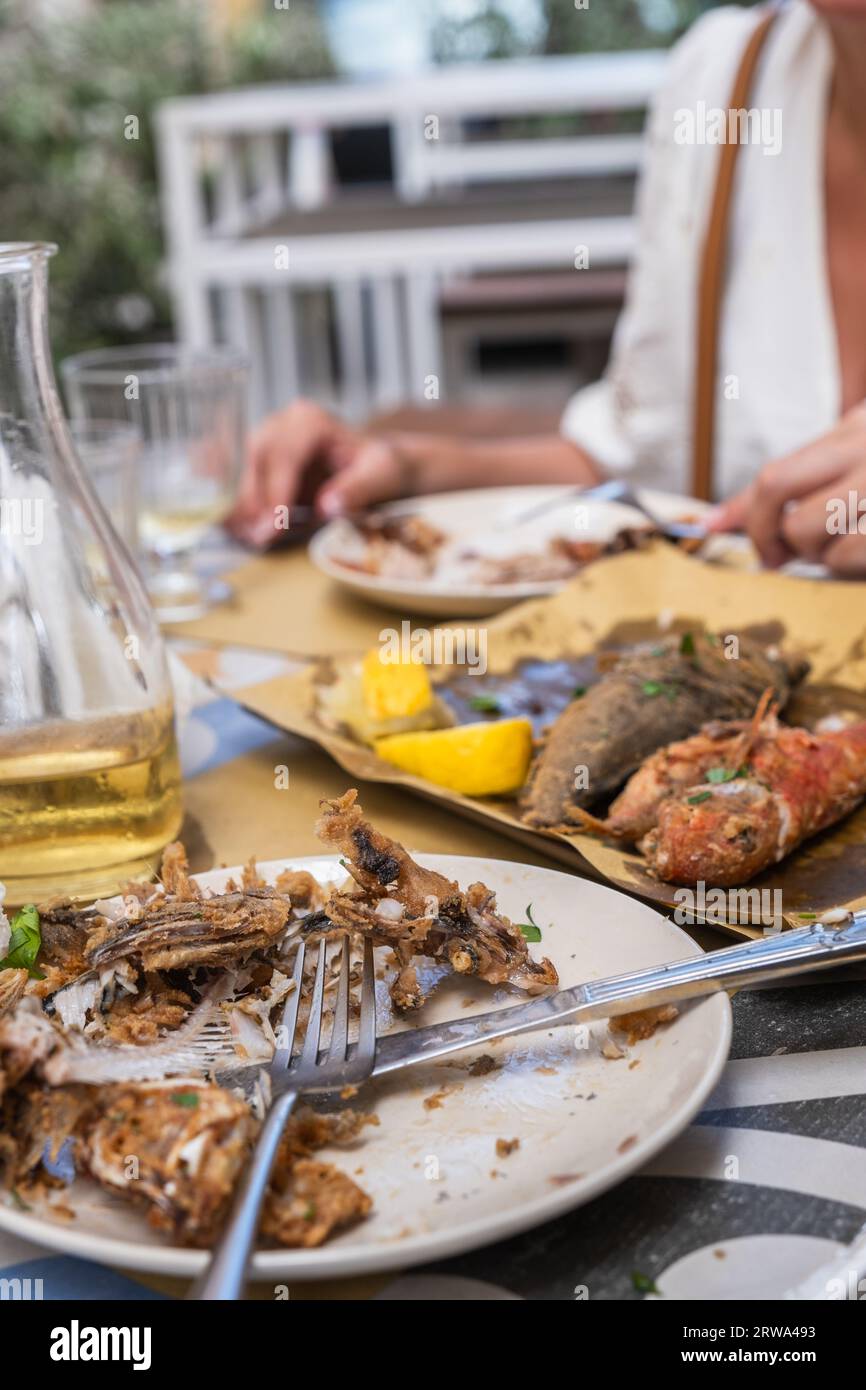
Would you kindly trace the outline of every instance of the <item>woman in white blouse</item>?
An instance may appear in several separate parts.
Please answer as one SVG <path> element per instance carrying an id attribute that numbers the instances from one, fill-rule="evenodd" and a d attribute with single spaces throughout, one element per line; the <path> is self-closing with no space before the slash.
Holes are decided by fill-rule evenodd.
<path id="1" fill-rule="evenodd" d="M 727 269 L 717 351 L 714 493 L 725 500 L 713 523 L 720 529 L 747 529 L 767 565 L 778 565 L 795 555 L 824 562 L 837 573 L 866 576 L 866 0 L 788 0 L 772 23 L 748 102 L 764 114 L 763 137 L 740 144 L 727 246 Z M 719 145 L 694 139 L 693 116 L 727 107 L 735 77 L 762 10 L 726 7 L 707 14 L 676 47 L 650 120 L 648 157 L 638 203 L 637 253 L 606 376 L 570 401 L 558 437 L 486 443 L 422 435 L 370 436 L 357 433 L 310 402 L 297 402 L 265 422 L 253 439 L 234 524 L 239 534 L 259 545 L 274 539 L 274 508 L 293 501 L 304 472 L 314 462 L 329 475 L 317 498 L 323 514 L 333 515 L 393 496 L 490 483 L 589 481 L 628 471 L 639 481 L 675 491 L 689 491 L 699 264 L 719 158 Z M 828 499 L 863 499 L 862 527 L 828 528 Z"/>

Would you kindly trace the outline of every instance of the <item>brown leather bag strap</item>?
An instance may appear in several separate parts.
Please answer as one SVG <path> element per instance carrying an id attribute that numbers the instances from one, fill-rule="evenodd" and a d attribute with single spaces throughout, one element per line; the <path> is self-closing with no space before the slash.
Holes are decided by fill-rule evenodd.
<path id="1" fill-rule="evenodd" d="M 697 316 L 697 345 L 693 411 L 692 491 L 695 497 L 705 500 L 712 499 L 715 440 L 716 386 L 721 308 L 726 265 L 730 208 L 739 141 L 730 141 L 720 146 L 720 154 L 706 237 L 703 245 L 699 269 Z M 740 63 L 729 101 L 729 110 L 736 111 L 746 107 L 757 63 L 777 12 L 774 8 L 759 23 L 751 35 Z"/>

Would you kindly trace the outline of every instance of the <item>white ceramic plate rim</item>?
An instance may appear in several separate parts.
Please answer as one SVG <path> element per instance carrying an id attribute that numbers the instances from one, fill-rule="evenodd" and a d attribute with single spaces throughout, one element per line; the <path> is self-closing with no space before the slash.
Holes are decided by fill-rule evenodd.
<path id="1" fill-rule="evenodd" d="M 308 1281 L 331 1279 L 428 1263 L 494 1243 L 541 1224 L 591 1200 L 643 1166 L 683 1130 L 715 1088 L 728 1057 L 732 1028 L 731 1008 L 727 994 L 720 992 L 703 1001 L 702 1007 L 717 1014 L 717 1032 L 703 1072 L 685 1100 L 654 1131 L 596 1173 L 507 1210 L 459 1225 L 455 1230 L 421 1234 L 379 1247 L 366 1246 L 355 1250 L 327 1244 L 314 1250 L 265 1250 L 253 1255 L 251 1277 L 262 1281 L 294 1279 Z M 208 1251 L 90 1235 L 0 1204 L 0 1228 L 25 1240 L 113 1267 L 181 1277 L 198 1275 L 207 1263 Z M 462 859 L 467 867 L 463 882 L 485 873 L 495 887 L 497 870 L 513 870 L 513 861 L 451 855 L 417 854 L 418 861 L 433 869 Z M 339 856 L 319 855 L 259 862 L 259 871 L 269 880 L 284 868 L 332 868 L 339 877 Z M 672 921 L 646 908 L 670 933 L 672 946 L 687 945 L 693 954 L 701 954 L 698 944 Z M 195 875 L 203 887 L 241 871 L 241 865 Z M 538 871 L 577 883 L 573 875 L 538 866 Z M 594 883 L 593 888 L 622 897 L 616 890 Z"/>

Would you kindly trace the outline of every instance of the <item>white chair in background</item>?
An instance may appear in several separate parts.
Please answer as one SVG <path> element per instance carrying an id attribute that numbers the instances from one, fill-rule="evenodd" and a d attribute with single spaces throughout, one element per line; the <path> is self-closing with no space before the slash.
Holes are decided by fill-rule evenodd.
<path id="1" fill-rule="evenodd" d="M 196 345 L 229 340 L 250 354 L 254 418 L 304 390 L 354 418 L 405 400 L 428 400 L 443 372 L 442 286 L 469 277 L 574 270 L 576 249 L 588 246 L 594 271 L 627 264 L 633 245 L 631 214 L 567 216 L 536 220 L 520 213 L 539 180 L 634 175 L 641 161 L 641 136 L 621 133 L 472 140 L 466 136 L 478 122 L 583 114 L 593 117 L 644 109 L 661 77 L 663 52 L 552 58 L 437 68 L 408 79 L 372 84 L 324 83 L 259 88 L 166 102 L 158 112 L 160 167 L 170 280 L 179 337 Z M 353 231 L 353 194 L 339 186 L 331 164 L 331 134 L 368 126 L 388 128 L 394 185 L 381 193 L 381 225 Z M 514 189 L 506 215 L 495 199 L 479 203 L 476 220 L 447 215 L 470 191 L 494 185 Z"/>

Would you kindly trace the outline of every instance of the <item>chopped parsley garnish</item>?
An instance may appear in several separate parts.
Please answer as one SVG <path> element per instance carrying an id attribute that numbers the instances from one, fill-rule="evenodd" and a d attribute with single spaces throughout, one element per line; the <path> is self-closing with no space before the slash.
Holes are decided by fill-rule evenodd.
<path id="1" fill-rule="evenodd" d="M 645 695 L 652 698 L 663 696 L 669 700 L 674 700 L 678 693 L 678 689 L 675 683 L 660 682 L 649 680 L 642 683 L 642 690 Z"/>
<path id="2" fill-rule="evenodd" d="M 640 1293 L 645 1293 L 658 1294 L 658 1289 L 655 1282 L 651 1277 L 634 1270 L 631 1276 L 633 1288 Z"/>
<path id="3" fill-rule="evenodd" d="M 316 1207 L 312 1202 L 308 1204 L 303 1213 L 303 1220 L 307 1222 L 312 1222 L 316 1217 Z"/>
<path id="4" fill-rule="evenodd" d="M 45 978 L 42 972 L 37 969 L 35 964 L 41 945 L 41 935 L 39 915 L 35 906 L 31 904 L 21 908 L 10 921 L 11 931 L 8 952 L 5 958 L 0 961 L 0 969 L 27 969 L 31 977 L 40 980 Z"/>
<path id="5" fill-rule="evenodd" d="M 532 915 L 532 904 L 530 903 L 526 909 L 527 923 L 516 924 L 527 942 L 540 942 L 542 938 L 541 930 L 536 923 Z"/>
<path id="6" fill-rule="evenodd" d="M 724 783 L 724 781 L 735 781 L 739 777 L 749 777 L 749 767 L 711 767 L 706 775 L 705 781 L 712 781 L 712 783 Z"/>
<path id="7" fill-rule="evenodd" d="M 692 657 L 696 654 L 696 650 L 694 638 L 691 632 L 687 632 L 683 634 L 680 642 L 679 649 L 681 655 Z"/>
<path id="8" fill-rule="evenodd" d="M 576 699 L 581 698 L 586 692 L 587 687 L 579 685 L 574 688 L 571 698 Z"/>
<path id="9" fill-rule="evenodd" d="M 199 1104 L 200 1097 L 196 1091 L 175 1093 L 172 1097 L 173 1103 L 184 1108 L 196 1108 Z"/>
<path id="10" fill-rule="evenodd" d="M 692 805 L 698 805 L 708 800 L 712 797 L 712 793 L 709 791 L 703 791 L 687 798 L 687 804 Z"/>
<path id="11" fill-rule="evenodd" d="M 470 703 L 471 708 L 479 712 L 490 713 L 501 713 L 501 707 L 500 702 L 495 695 L 487 694 L 480 694 L 471 698 Z"/>

